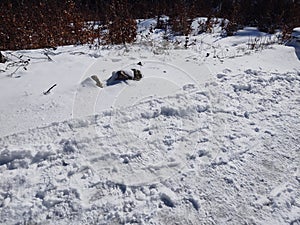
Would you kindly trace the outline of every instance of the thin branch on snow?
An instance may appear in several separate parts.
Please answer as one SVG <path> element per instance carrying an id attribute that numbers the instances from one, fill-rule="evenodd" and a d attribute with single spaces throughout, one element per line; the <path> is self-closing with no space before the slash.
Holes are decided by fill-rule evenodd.
<path id="1" fill-rule="evenodd" d="M 45 95 L 49 94 L 52 89 L 56 86 L 58 85 L 56 84 L 54 84 L 54 85 L 50 87 L 47 91 L 43 92 L 44 96 Z"/>

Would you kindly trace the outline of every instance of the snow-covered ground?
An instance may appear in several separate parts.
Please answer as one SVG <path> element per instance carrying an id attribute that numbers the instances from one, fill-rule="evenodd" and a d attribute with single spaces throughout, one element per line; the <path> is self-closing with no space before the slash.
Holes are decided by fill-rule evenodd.
<path id="1" fill-rule="evenodd" d="M 161 32 L 147 33 L 155 20 L 145 20 L 140 23 L 138 44 L 122 47 L 91 49 L 87 46 L 67 46 L 52 50 L 29 50 L 3 53 L 16 63 L 1 64 L 0 83 L 0 175 L 0 224 L 234 224 L 300 224 L 300 64 L 294 48 L 273 44 L 274 37 L 265 35 L 252 28 L 246 28 L 233 37 L 221 38 L 220 32 L 191 36 L 188 49 L 184 49 L 185 38 L 174 40 L 172 44 L 163 40 Z M 144 77 L 139 81 L 130 81 L 99 88 L 90 77 L 96 74 L 104 84 L 114 71 L 133 68 L 140 69 Z M 22 66 L 15 71 L 26 59 L 31 59 L 25 70 Z M 42 93 L 54 84 L 58 84 L 46 96 Z"/>

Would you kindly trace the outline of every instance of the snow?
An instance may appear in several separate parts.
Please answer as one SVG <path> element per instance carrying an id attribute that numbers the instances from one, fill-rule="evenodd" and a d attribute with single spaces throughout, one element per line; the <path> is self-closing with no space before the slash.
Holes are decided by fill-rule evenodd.
<path id="1" fill-rule="evenodd" d="M 253 28 L 246 28 L 232 37 L 221 38 L 219 33 L 197 35 L 189 37 L 195 44 L 184 50 L 183 43 L 176 46 L 162 42 L 160 33 L 152 33 L 152 45 L 136 44 L 124 48 L 120 46 L 92 49 L 87 46 L 67 46 L 46 52 L 51 59 L 45 56 L 45 50 L 8 51 L 3 54 L 21 56 L 24 60 L 31 59 L 29 65 L 13 73 L 16 67 L 10 67 L 0 74 L 1 99 L 0 104 L 0 224 L 253 224 L 300 224 L 300 155 L 299 151 L 300 121 L 300 65 L 293 47 L 272 44 L 254 49 L 248 49 L 249 35 L 260 39 L 264 35 Z M 97 75 L 103 84 L 117 70 L 129 70 L 135 68 L 141 70 L 143 77 L 140 81 L 129 81 L 99 88 L 90 76 Z M 148 31 L 155 20 L 140 21 L 141 36 Z M 57 84 L 47 96 L 42 93 L 53 85 Z M 8 62 L 0 68 L 7 67 Z"/>
<path id="2" fill-rule="evenodd" d="M 294 28 L 293 31 L 292 36 L 298 40 L 299 40 L 300 36 L 300 27 L 296 27 L 298 28 Z"/>

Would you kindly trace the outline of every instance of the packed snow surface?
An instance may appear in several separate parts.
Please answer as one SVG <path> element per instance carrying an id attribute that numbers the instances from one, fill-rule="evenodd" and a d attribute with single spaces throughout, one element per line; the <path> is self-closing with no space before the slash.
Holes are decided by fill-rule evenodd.
<path id="1" fill-rule="evenodd" d="M 36 50 L 3 52 L 11 57 L 31 59 L 27 69 L 2 65 L 0 76 L 0 123 L 0 224 L 215 224 L 300 224 L 300 66 L 294 48 L 275 44 L 259 49 L 249 49 L 248 43 L 250 34 L 262 38 L 254 28 L 246 28 L 233 37 L 222 38 L 217 34 L 204 34 L 190 37 L 192 45 L 185 49 L 181 46 L 168 45 L 157 33 L 152 34 L 152 41 L 142 43 L 143 35 L 139 43 L 131 46 L 91 49 L 87 46 L 61 47 L 56 50 Z M 141 81 L 129 81 L 99 88 L 91 77 L 96 74 L 103 84 L 117 70 L 129 70 L 135 68 L 141 70 L 143 77 Z M 147 32 L 154 20 L 144 20 L 140 28 L 141 32 Z M 54 84 L 58 84 L 47 94 L 42 94 Z"/>

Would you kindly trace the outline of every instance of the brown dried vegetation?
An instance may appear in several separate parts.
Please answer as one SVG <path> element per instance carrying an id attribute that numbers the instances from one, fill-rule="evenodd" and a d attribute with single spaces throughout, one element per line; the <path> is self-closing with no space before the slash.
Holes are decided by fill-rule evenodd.
<path id="1" fill-rule="evenodd" d="M 166 30 L 171 28 L 174 35 L 188 35 L 191 30 L 190 26 L 192 19 L 198 16 L 205 16 L 211 18 L 220 17 L 231 21 L 224 25 L 224 29 L 228 35 L 234 35 L 237 29 L 243 26 L 256 26 L 262 31 L 273 33 L 277 29 L 282 29 L 284 38 L 289 37 L 292 29 L 297 26 L 300 26 L 300 0 L 212 0 L 208 1 L 202 0 L 109 0 L 0 0 L 0 50 L 11 50 L 53 47 L 67 45 L 94 43 L 96 39 L 109 44 L 121 44 L 130 43 L 135 40 L 137 32 L 136 19 L 155 17 L 160 21 L 161 15 L 167 15 L 171 19 L 165 23 L 157 25 Z M 211 32 L 210 19 L 207 24 L 202 24 L 204 32 Z"/>

